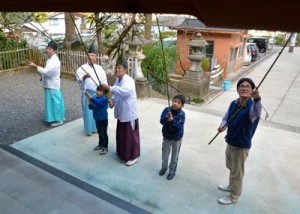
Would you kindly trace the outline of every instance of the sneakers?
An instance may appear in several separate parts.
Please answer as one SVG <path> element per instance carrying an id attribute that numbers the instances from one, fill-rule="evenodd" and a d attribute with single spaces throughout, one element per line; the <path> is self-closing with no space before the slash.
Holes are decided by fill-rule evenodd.
<path id="1" fill-rule="evenodd" d="M 102 147 L 98 145 L 95 147 L 94 148 L 95 152 L 96 150 L 100 150 Z"/>
<path id="2" fill-rule="evenodd" d="M 59 121 L 61 122 L 57 122 L 51 123 L 51 126 L 54 127 L 59 126 L 63 124 L 63 121 Z"/>
<path id="3" fill-rule="evenodd" d="M 172 180 L 175 176 L 175 174 L 173 174 L 169 173 L 167 176 L 167 180 Z"/>
<path id="4" fill-rule="evenodd" d="M 238 199 L 236 199 L 232 198 L 229 194 L 228 196 L 225 196 L 225 197 L 218 200 L 218 204 L 219 203 L 223 205 L 229 205 L 235 203 L 237 203 Z"/>
<path id="5" fill-rule="evenodd" d="M 224 186 L 226 185 L 219 185 L 218 188 L 219 190 L 226 191 L 230 192 L 231 191 L 230 184 L 228 185 Z"/>
<path id="6" fill-rule="evenodd" d="M 138 158 L 135 158 L 137 159 L 127 161 L 125 164 L 126 166 L 130 166 L 134 164 L 138 161 Z"/>
<path id="7" fill-rule="evenodd" d="M 105 155 L 108 151 L 108 149 L 98 145 L 95 147 L 94 148 L 95 151 L 100 150 L 100 155 Z"/>
<path id="8" fill-rule="evenodd" d="M 108 151 L 108 149 L 103 147 L 102 147 L 100 151 L 100 155 L 105 155 Z"/>
<path id="9" fill-rule="evenodd" d="M 167 170 L 168 169 L 162 169 L 159 171 L 159 175 L 162 176 L 164 175 Z"/>

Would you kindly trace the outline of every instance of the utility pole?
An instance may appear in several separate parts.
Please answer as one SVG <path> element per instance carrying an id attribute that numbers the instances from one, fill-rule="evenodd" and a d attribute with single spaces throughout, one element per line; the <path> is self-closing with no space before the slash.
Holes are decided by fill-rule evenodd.
<path id="1" fill-rule="evenodd" d="M 296 42 L 297 34 L 298 33 L 293 33 L 293 34 L 290 41 L 289 48 L 288 52 L 291 53 L 293 53 L 294 47 Z"/>

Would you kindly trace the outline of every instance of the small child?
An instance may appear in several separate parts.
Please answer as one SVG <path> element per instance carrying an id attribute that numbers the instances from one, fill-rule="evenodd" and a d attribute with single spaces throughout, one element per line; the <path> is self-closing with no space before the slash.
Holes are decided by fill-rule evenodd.
<path id="1" fill-rule="evenodd" d="M 168 168 L 168 161 L 171 148 L 172 149 L 170 162 L 169 167 L 169 174 L 167 175 L 167 179 L 170 180 L 174 178 L 177 166 L 178 158 L 181 145 L 182 139 L 184 133 L 185 113 L 182 109 L 186 100 L 186 98 L 182 95 L 177 95 L 173 98 L 171 107 L 166 107 L 163 111 L 160 118 L 160 123 L 163 125 L 162 130 L 163 139 L 162 148 L 162 167 L 159 172 L 159 175 L 162 176 L 164 175 Z"/>
<path id="2" fill-rule="evenodd" d="M 104 90 L 102 86 L 103 85 L 99 85 L 96 90 L 96 95 L 92 97 L 91 95 L 86 92 L 86 96 L 88 96 L 90 100 L 89 105 L 89 109 L 93 110 L 93 116 L 96 123 L 97 133 L 98 131 L 99 139 L 100 155 L 104 155 L 107 153 L 108 149 L 108 137 L 107 133 L 108 121 L 108 111 L 107 113 L 108 106 L 108 102 L 107 98 L 104 94 Z"/>

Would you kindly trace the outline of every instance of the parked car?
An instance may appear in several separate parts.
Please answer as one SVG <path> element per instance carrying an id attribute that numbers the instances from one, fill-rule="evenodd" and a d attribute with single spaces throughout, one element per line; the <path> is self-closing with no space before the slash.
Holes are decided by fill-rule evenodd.
<path id="1" fill-rule="evenodd" d="M 245 48 L 244 52 L 245 51 L 244 61 L 244 65 L 250 65 L 250 64 L 252 60 L 251 51 L 251 47 L 250 46 L 246 44 Z"/>
<path id="2" fill-rule="evenodd" d="M 248 38 L 247 41 L 247 42 L 252 43 L 256 43 L 257 47 L 258 46 L 260 54 L 261 53 L 265 53 L 268 48 L 269 44 L 269 38 L 265 38 L 261 37 L 263 38 L 255 37 L 250 37 L 252 38 Z"/>
<path id="3" fill-rule="evenodd" d="M 257 61 L 255 60 L 259 59 L 259 49 L 256 44 L 257 43 L 248 43 L 246 44 L 247 48 L 248 49 L 249 49 L 251 53 L 251 61 Z"/>

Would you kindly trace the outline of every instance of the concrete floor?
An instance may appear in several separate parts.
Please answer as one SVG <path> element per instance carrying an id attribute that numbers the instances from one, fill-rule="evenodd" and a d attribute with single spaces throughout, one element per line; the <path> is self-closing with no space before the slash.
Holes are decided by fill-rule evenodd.
<path id="1" fill-rule="evenodd" d="M 300 189 L 298 181 L 300 174 L 297 168 L 299 164 L 298 152 L 300 151 L 299 134 L 268 126 L 268 122 L 262 121 L 254 138 L 253 146 L 246 164 L 246 173 L 243 193 L 238 203 L 232 206 L 225 207 L 218 204 L 216 200 L 226 194 L 216 189 L 218 184 L 227 182 L 228 172 L 225 167 L 224 160 L 225 145 L 222 133 L 209 147 L 207 143 L 213 136 L 221 118 L 217 116 L 190 109 L 187 105 L 185 109 L 187 117 L 183 142 L 176 177 L 171 181 L 157 175 L 161 162 L 161 128 L 158 120 L 160 111 L 165 105 L 164 100 L 148 99 L 139 101 L 141 136 L 141 157 L 139 162 L 131 167 L 127 167 L 115 156 L 115 121 L 112 117 L 112 112 L 109 112 L 110 118 L 109 131 L 110 141 L 108 154 L 101 156 L 93 149 L 97 141 L 97 135 L 90 137 L 84 136 L 81 119 L 13 144 L 13 147 L 60 170 L 124 200 L 153 213 L 204 213 L 237 213 L 241 210 L 245 213 L 295 213 L 300 207 Z"/>
<path id="2" fill-rule="evenodd" d="M 179 159 L 177 173 L 174 179 L 169 181 L 157 174 L 161 164 L 161 126 L 159 122 L 160 113 L 167 104 L 166 100 L 152 98 L 140 100 L 138 104 L 140 125 L 141 145 L 141 157 L 138 163 L 130 167 L 126 167 L 115 155 L 115 132 L 116 122 L 113 118 L 113 112 L 109 109 L 109 151 L 104 157 L 92 149 L 97 143 L 97 134 L 90 137 L 84 136 L 82 119 L 74 121 L 15 143 L 11 147 L 55 168 L 86 183 L 142 209 L 133 213 L 147 211 L 153 213 L 274 213 L 298 213 L 300 209 L 300 173 L 298 169 L 300 162 L 299 154 L 300 148 L 300 113 L 297 107 L 300 103 L 299 95 L 300 91 L 300 75 L 299 63 L 300 49 L 295 48 L 293 54 L 285 52 L 260 89 L 264 106 L 270 115 L 269 120 L 261 120 L 253 140 L 253 146 L 247 158 L 243 191 L 238 203 L 228 206 L 218 205 L 217 200 L 227 194 L 217 189 L 218 184 L 228 183 L 228 172 L 225 166 L 225 150 L 224 133 L 220 134 L 212 144 L 207 144 L 216 133 L 217 127 L 231 100 L 237 97 L 234 83 L 230 91 L 223 92 L 215 99 L 200 107 L 186 105 L 184 109 L 186 113 L 185 133 Z M 248 74 L 256 83 L 260 81 L 276 56 L 275 54 Z"/>

